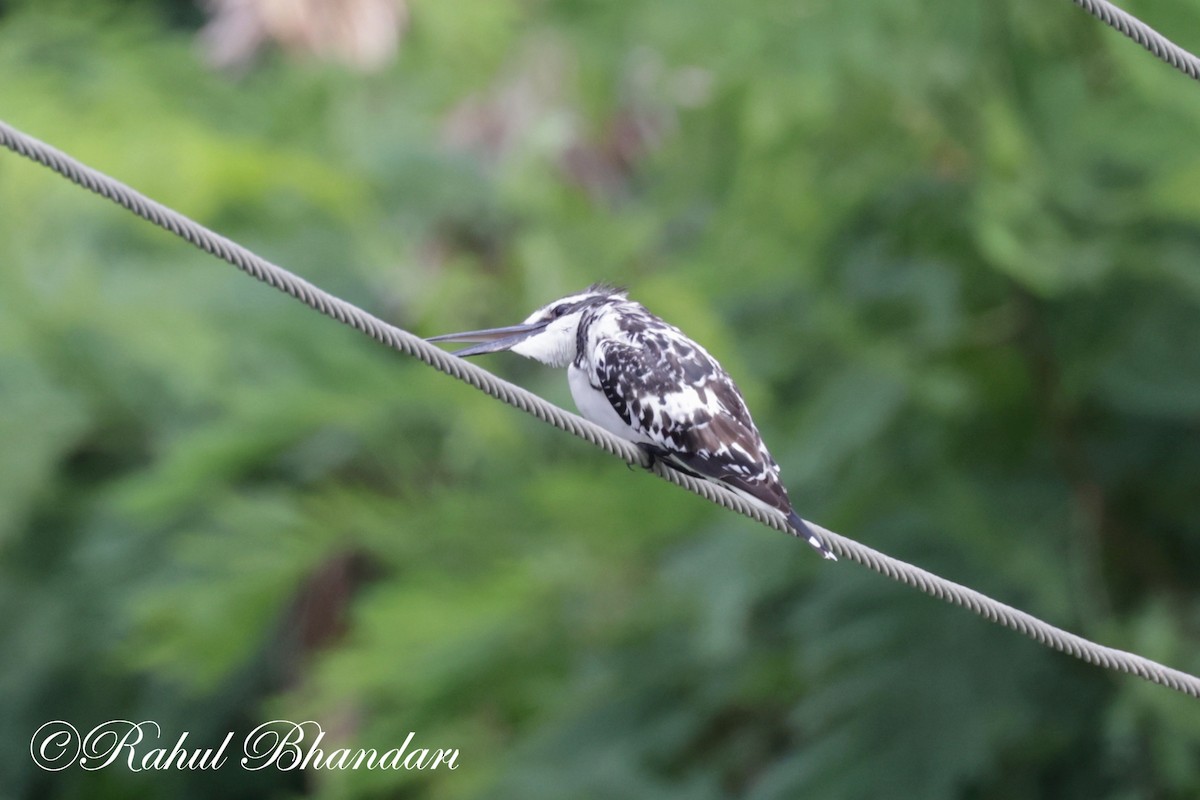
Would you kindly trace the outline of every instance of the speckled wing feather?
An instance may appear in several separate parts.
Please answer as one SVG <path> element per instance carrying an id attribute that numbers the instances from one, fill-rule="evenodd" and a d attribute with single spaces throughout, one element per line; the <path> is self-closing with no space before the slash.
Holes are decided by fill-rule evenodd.
<path id="1" fill-rule="evenodd" d="M 725 484 L 787 514 L 792 507 L 779 477 L 779 468 L 767 450 L 732 379 L 708 353 L 662 322 L 663 331 L 638 330 L 639 347 L 611 339 L 603 340 L 592 354 L 593 385 L 602 391 L 620 418 L 649 442 L 645 445 L 656 455 L 674 461 L 690 471 Z"/>

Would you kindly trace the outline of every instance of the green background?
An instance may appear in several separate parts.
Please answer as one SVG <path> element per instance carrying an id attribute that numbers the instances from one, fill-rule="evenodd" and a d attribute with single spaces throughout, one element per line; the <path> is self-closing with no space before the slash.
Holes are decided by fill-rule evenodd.
<path id="1" fill-rule="evenodd" d="M 1196 673 L 1200 663 L 1200 87 L 1065 1 L 780 1 L 414 0 L 396 61 L 371 74 L 273 47 L 237 71 L 210 68 L 196 45 L 204 14 L 185 1 L 0 2 L 0 116 L 385 319 L 423 335 L 520 321 L 532 308 L 598 280 L 612 281 L 705 344 L 739 381 L 803 516 L 1093 639 Z M 807 546 L 695 498 L 344 328 L 15 155 L 0 153 L 0 796 L 27 797 L 777 798 L 1192 799 L 1200 796 L 1200 703 L 1181 694 L 1082 663 L 851 564 L 822 564 Z M 461 750 L 457 771 L 244 772 L 235 761 L 219 772 L 40 771 L 28 756 L 32 731 L 52 718 L 87 728 L 119 718 L 158 721 L 168 746 L 182 730 L 203 747 L 269 719 L 321 720 L 330 746 L 390 748 L 405 740 Z M 504 354 L 482 364 L 570 408 L 564 375 Z M 1125 6 L 1195 48 L 1200 11 L 1191 3 L 1143 0 Z"/>

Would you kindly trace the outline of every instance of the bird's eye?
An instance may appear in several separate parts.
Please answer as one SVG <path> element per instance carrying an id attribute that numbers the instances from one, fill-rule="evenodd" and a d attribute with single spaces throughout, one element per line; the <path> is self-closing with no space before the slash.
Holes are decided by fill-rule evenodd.
<path id="1" fill-rule="evenodd" d="M 560 317 L 568 311 L 571 306 L 565 302 L 554 307 L 551 311 L 552 316 L 556 318 Z"/>

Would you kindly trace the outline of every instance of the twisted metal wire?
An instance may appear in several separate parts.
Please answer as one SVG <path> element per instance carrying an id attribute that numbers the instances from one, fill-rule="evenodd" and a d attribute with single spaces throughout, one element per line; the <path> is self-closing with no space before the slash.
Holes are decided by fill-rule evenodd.
<path id="1" fill-rule="evenodd" d="M 1193 79 L 1200 80 L 1200 58 L 1174 43 L 1135 17 L 1119 8 L 1106 0 L 1071 0 L 1078 6 L 1137 43 L 1160 59 L 1179 70 Z"/>
<path id="2" fill-rule="evenodd" d="M 649 466 L 649 461 L 639 448 L 586 420 L 484 370 L 425 342 L 422 338 L 387 323 L 325 291 L 108 176 L 86 166 L 58 150 L 0 121 L 0 142 L 9 149 L 51 169 L 80 186 L 95 192 L 324 314 L 542 420 L 575 435 L 632 465 Z M 974 590 L 894 558 L 817 525 L 811 525 L 835 554 L 1021 633 L 1046 646 L 1103 667 L 1131 674 L 1200 699 L 1200 678 L 1128 652 L 1096 644 Z M 742 514 L 779 531 L 792 533 L 782 513 L 765 511 L 720 486 L 684 474 L 656 461 L 651 468 L 655 474 L 719 505 Z"/>

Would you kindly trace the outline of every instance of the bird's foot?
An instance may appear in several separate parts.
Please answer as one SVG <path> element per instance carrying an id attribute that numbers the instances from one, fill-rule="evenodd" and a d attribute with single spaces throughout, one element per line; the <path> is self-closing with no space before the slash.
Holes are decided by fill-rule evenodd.
<path id="1" fill-rule="evenodd" d="M 653 471 L 655 466 L 662 458 L 662 453 L 659 449 L 650 445 L 642 444 L 638 444 L 641 451 L 646 454 L 649 460 L 645 467 L 649 471 Z M 634 465 L 629 465 L 632 470 Z"/>

